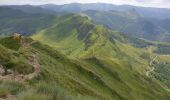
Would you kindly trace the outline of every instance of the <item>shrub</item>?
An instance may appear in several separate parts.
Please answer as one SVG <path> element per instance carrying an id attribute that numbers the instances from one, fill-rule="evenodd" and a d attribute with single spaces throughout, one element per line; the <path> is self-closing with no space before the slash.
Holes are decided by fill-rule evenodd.
<path id="1" fill-rule="evenodd" d="M 0 39 L 0 43 L 4 46 L 10 49 L 14 50 L 18 50 L 20 47 L 20 40 L 13 39 L 13 37 L 5 37 L 7 38 Z"/>
<path id="2" fill-rule="evenodd" d="M 20 74 L 28 74 L 33 72 L 33 67 L 31 65 L 27 64 L 26 63 L 19 60 L 9 60 L 11 61 L 7 61 L 4 66 L 7 68 L 5 69 L 11 69 L 19 73 Z"/>
<path id="3" fill-rule="evenodd" d="M 4 81 L 6 82 L 2 82 L 0 85 L 0 87 L 3 87 L 3 90 L 0 92 L 5 93 L 9 93 L 14 95 L 18 94 L 18 93 L 23 91 L 24 89 L 25 91 L 25 86 L 23 84 L 16 82 L 10 81 L 12 82 L 8 81 Z"/>
<path id="4" fill-rule="evenodd" d="M 9 90 L 5 87 L 4 86 L 0 86 L 0 97 L 3 97 L 9 94 Z"/>

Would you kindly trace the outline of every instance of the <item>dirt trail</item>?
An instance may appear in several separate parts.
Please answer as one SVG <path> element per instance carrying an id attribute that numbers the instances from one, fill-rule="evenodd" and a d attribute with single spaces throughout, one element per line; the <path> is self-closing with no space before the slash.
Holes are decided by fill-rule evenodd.
<path id="1" fill-rule="evenodd" d="M 34 72 L 26 75 L 20 74 L 16 74 L 11 70 L 10 69 L 11 73 L 6 75 L 5 76 L 5 71 L 3 66 L 0 64 L 0 81 L 14 81 L 23 83 L 24 82 L 28 80 L 30 80 L 37 76 L 38 74 L 39 76 L 40 70 L 40 65 L 36 55 L 34 54 L 33 53 L 31 60 L 33 62 L 28 63 L 31 64 L 33 66 L 34 70 Z M 10 95 L 8 95 L 4 97 L 0 97 L 0 100 L 18 100 L 17 97 L 18 96 L 12 95 L 8 94 Z M 38 41 L 32 41 L 31 43 L 27 43 L 27 44 L 22 41 L 21 43 L 22 47 L 26 48 L 32 44 L 36 43 Z"/>
<path id="2" fill-rule="evenodd" d="M 30 46 L 32 44 L 36 43 L 38 41 L 33 40 L 35 41 L 33 41 L 30 43 L 26 45 Z"/>
<path id="3" fill-rule="evenodd" d="M 156 55 L 150 62 L 150 66 L 152 66 L 154 61 L 157 61 L 155 60 L 159 57 Z"/>
<path id="4" fill-rule="evenodd" d="M 38 41 L 35 41 L 35 40 L 29 43 L 27 43 L 23 42 L 23 39 L 21 43 L 22 47 L 26 48 L 30 46 L 32 44 L 36 43 Z"/>
<path id="5" fill-rule="evenodd" d="M 146 72 L 146 76 L 149 76 L 149 73 L 153 72 L 155 68 L 153 66 L 151 69 Z"/>
<path id="6" fill-rule="evenodd" d="M 150 62 L 148 67 L 151 68 L 151 69 L 146 72 L 146 76 L 149 76 L 149 73 L 153 72 L 155 68 L 153 67 L 152 67 L 154 60 L 155 62 L 158 57 L 157 54 Z"/>
<path id="7" fill-rule="evenodd" d="M 32 55 L 32 59 L 30 64 L 33 66 L 34 70 L 34 72 L 26 75 L 20 74 L 15 75 L 14 71 L 13 73 L 12 71 L 11 74 L 3 75 L 3 73 L 0 75 L 0 80 L 11 80 L 21 82 L 23 82 L 27 80 L 31 80 L 32 79 L 38 75 L 39 75 L 40 71 L 40 65 L 38 61 L 37 57 L 34 53 L 34 55 Z M 6 73 L 5 72 L 3 68 L 1 68 L 1 72 L 2 72 Z M 0 65 L 0 67 L 2 67 L 2 65 Z"/>
<path id="8" fill-rule="evenodd" d="M 8 95 L 5 97 L 0 98 L 0 100 L 18 100 L 16 96 L 14 95 Z"/>
<path id="9" fill-rule="evenodd" d="M 5 81 L 7 80 L 21 82 L 25 82 L 26 80 L 30 80 L 34 78 L 34 77 L 38 75 L 37 73 L 31 73 L 26 75 L 20 74 L 16 75 L 12 74 L 1 76 L 0 74 L 0 80 Z"/>

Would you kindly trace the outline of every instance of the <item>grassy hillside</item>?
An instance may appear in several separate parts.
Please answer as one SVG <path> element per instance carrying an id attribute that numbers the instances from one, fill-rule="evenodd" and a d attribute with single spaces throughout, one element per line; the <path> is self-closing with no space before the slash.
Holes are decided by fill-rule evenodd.
<path id="1" fill-rule="evenodd" d="M 92 75 L 94 77 L 89 81 L 85 81 L 81 84 L 87 85 L 90 89 L 100 91 L 98 95 L 109 97 L 109 99 L 132 99 L 130 100 L 136 99 L 140 100 L 147 99 L 145 100 L 157 99 L 161 98 L 165 100 L 169 98 L 161 93 L 166 92 L 160 85 L 158 85 L 157 81 L 151 79 L 146 76 L 146 71 L 150 69 L 149 64 L 152 58 L 149 57 L 154 55 L 146 50 L 146 48 L 137 48 L 131 45 L 131 43 L 135 44 L 132 40 L 124 37 L 117 32 L 106 29 L 103 25 L 96 25 L 86 17 L 82 17 L 78 15 L 71 15 L 73 14 L 64 16 L 58 18 L 53 26 L 47 28 L 32 36 L 32 38 L 50 46 L 53 48 L 58 50 L 63 53 L 69 57 L 69 59 L 74 59 L 74 63 L 75 62 L 83 68 L 78 70 L 81 74 L 77 76 L 80 76 L 83 74 L 89 78 L 92 77 L 88 75 Z M 147 43 L 147 45 L 153 44 L 149 42 L 143 42 L 140 39 L 136 44 L 143 45 L 143 44 Z M 92 84 L 92 80 L 97 81 Z M 87 74 L 85 70 L 88 70 Z M 99 86 L 98 83 L 102 83 Z M 83 77 L 79 79 L 84 79 Z M 103 92 L 101 92 L 101 87 Z M 107 96 L 113 94 L 111 96 Z"/>
<path id="2" fill-rule="evenodd" d="M 19 100 L 169 100 L 170 94 L 167 88 L 170 88 L 169 69 L 169 51 L 170 46 L 168 43 L 154 42 L 142 39 L 134 38 L 119 32 L 107 29 L 104 25 L 96 25 L 88 16 L 72 14 L 61 16 L 56 16 L 47 14 L 47 10 L 43 10 L 39 8 L 34 8 L 35 11 L 31 11 L 32 6 L 22 6 L 18 7 L 14 6 L 12 8 L 0 7 L 0 34 L 10 34 L 14 32 L 21 32 L 26 35 L 34 34 L 30 37 L 24 37 L 21 39 L 16 39 L 12 37 L 6 37 L 0 38 L 0 99 L 4 98 L 10 100 L 15 98 Z M 124 25 L 125 22 L 133 26 L 126 26 L 128 31 L 131 28 L 136 29 L 143 32 L 143 28 L 146 28 L 147 32 L 151 32 L 154 25 L 147 20 L 138 20 L 139 15 L 135 11 L 124 13 L 108 11 L 112 13 L 104 12 L 102 15 L 104 19 L 98 19 L 107 22 L 116 22 L 114 27 L 122 27 L 120 23 Z M 35 65 L 40 67 L 40 72 L 36 73 Z M 92 11 L 93 15 L 96 16 L 101 16 L 100 13 L 93 13 L 96 11 Z M 111 19 L 112 15 L 114 15 L 116 19 Z M 142 23 L 142 27 L 135 24 Z M 159 59 L 154 60 L 157 55 Z M 76 11 L 80 9 L 72 9 Z M 37 13 L 41 10 L 41 14 Z"/>
<path id="3" fill-rule="evenodd" d="M 155 100 L 159 99 L 168 100 L 169 96 L 167 91 L 165 90 L 154 81 L 136 71 L 132 65 L 126 61 L 122 60 L 122 61 L 115 58 L 110 59 L 104 58 L 97 56 L 87 57 L 84 59 L 73 59 L 69 58 L 50 47 L 49 47 L 38 42 L 33 42 L 35 43 L 25 46 L 20 46 L 20 49 L 16 51 L 5 47 L 1 45 L 0 47 L 1 53 L 0 58 L 1 56 L 0 64 L 4 67 L 8 69 L 15 70 L 17 78 L 17 73 L 27 75 L 33 72 L 32 67 L 29 63 L 30 58 L 34 55 L 36 55 L 39 62 L 41 66 L 41 71 L 39 75 L 30 80 L 24 81 L 25 82 L 19 81 L 14 81 L 13 79 L 9 80 L 1 80 L 0 85 L 0 97 L 8 97 L 9 94 L 13 95 L 17 98 L 21 100 L 52 100 L 50 99 L 69 100 L 71 99 L 76 100 L 87 100 L 92 99 L 101 100 L 105 99 L 109 100 L 116 99 L 116 100 L 129 99 L 133 100 L 137 99 L 141 100 L 145 99 L 148 100 L 155 99 Z M 26 37 L 24 41 L 28 41 Z M 142 63 L 141 65 L 137 67 L 142 67 Z M 30 42 L 35 40 L 29 40 Z"/>

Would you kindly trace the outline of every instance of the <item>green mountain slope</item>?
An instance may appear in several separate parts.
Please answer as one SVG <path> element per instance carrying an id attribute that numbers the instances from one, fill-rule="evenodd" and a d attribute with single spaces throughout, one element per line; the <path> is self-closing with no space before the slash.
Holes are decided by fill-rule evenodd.
<path id="1" fill-rule="evenodd" d="M 52 100 L 50 99 L 69 100 L 71 99 L 76 100 L 85 100 L 89 99 L 104 100 L 102 99 L 112 100 L 113 98 L 117 100 L 126 99 L 130 99 L 134 100 L 137 99 L 141 100 L 146 99 L 150 100 L 153 99 L 157 100 L 161 99 L 166 100 L 169 98 L 168 93 L 163 88 L 158 85 L 156 81 L 150 79 L 134 70 L 131 65 L 124 61 L 119 61 L 115 59 L 104 59 L 96 57 L 91 57 L 84 59 L 72 59 L 68 58 L 64 55 L 53 49 L 40 43 L 36 42 L 31 42 L 34 41 L 28 38 L 24 38 L 25 46 L 20 46 L 19 50 L 15 51 L 7 48 L 9 46 L 3 47 L 4 44 L 0 45 L 1 54 L 0 57 L 1 58 L 0 63 L 3 67 L 8 69 L 15 70 L 16 74 L 15 79 L 18 75 L 27 75 L 33 73 L 32 67 L 29 63 L 30 59 L 32 55 L 36 55 L 39 62 L 41 66 L 41 71 L 39 75 L 30 80 L 22 82 L 22 78 L 20 81 L 14 81 L 14 79 L 6 80 L 1 80 L 0 85 L 1 90 L 0 97 L 8 97 L 9 93 L 17 97 L 16 98 L 23 100 L 23 99 L 34 100 Z M 12 39 L 6 38 L 10 41 Z"/>
<path id="2" fill-rule="evenodd" d="M 74 15 L 70 14 L 57 18 L 54 25 L 43 30 L 36 34 L 32 36 L 32 38 L 50 46 L 55 49 L 56 49 L 65 54 L 70 58 L 68 59 L 74 59 L 78 63 L 82 65 L 86 70 L 90 71 L 89 74 L 94 74 L 93 80 L 98 82 L 93 84 L 95 89 L 105 87 L 106 92 L 102 93 L 103 95 L 116 94 L 116 99 L 132 99 L 130 100 L 136 99 L 140 100 L 147 99 L 145 100 L 158 99 L 162 98 L 166 100 L 170 97 L 161 93 L 166 92 L 160 85 L 158 85 L 157 81 L 151 79 L 146 76 L 146 71 L 150 69 L 149 65 L 150 59 L 151 61 L 150 55 L 154 55 L 149 52 L 144 48 L 139 48 L 133 47 L 139 43 L 141 47 L 143 45 L 153 44 L 149 42 L 140 42 L 143 40 L 139 40 L 136 44 L 129 39 L 119 34 L 121 33 L 106 29 L 103 25 L 96 25 L 90 20 L 86 17 L 82 17 L 78 15 Z M 100 83 L 103 85 L 96 85 L 94 84 Z M 80 74 L 85 72 L 80 70 Z M 109 98 L 113 99 L 114 97 Z M 91 86 L 93 85 L 88 84 Z"/>
<path id="3" fill-rule="evenodd" d="M 169 51 L 170 45 L 167 43 L 153 42 L 128 36 L 116 31 L 110 30 L 103 26 L 94 24 L 92 20 L 82 14 L 80 15 L 73 14 L 62 16 L 49 15 L 43 10 L 40 14 L 38 13 L 40 9 L 31 12 L 28 5 L 28 9 L 16 8 L 8 8 L 0 7 L 0 34 L 10 34 L 14 32 L 21 32 L 28 35 L 35 33 L 31 38 L 23 37 L 22 41 L 11 37 L 0 38 L 0 99 L 3 98 L 9 99 L 11 96 L 20 100 L 169 100 L 170 96 L 168 89 L 170 86 L 169 71 L 169 60 L 168 56 L 163 56 L 170 53 Z M 111 11 L 111 15 L 107 14 L 109 17 L 116 14 L 117 18 L 118 19 L 122 18 L 116 23 L 115 27 L 117 27 L 121 21 L 124 23 L 121 19 L 136 20 L 139 16 L 134 12 L 125 14 Z M 40 66 L 40 73 L 37 73 L 34 68 L 35 64 Z M 159 55 L 160 59 L 160 63 L 152 60 Z M 132 28 L 138 28 L 135 23 Z M 144 24 L 151 24 L 144 20 Z M 126 22 L 131 24 L 131 20 Z M 111 20 L 104 20 L 104 21 L 108 22 Z M 163 86 L 160 81 L 164 83 Z"/>

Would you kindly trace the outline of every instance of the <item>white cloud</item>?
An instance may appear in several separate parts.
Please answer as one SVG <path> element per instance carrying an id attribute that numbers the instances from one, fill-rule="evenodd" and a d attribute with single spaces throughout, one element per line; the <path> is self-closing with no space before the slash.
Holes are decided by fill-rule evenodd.
<path id="1" fill-rule="evenodd" d="M 119 4 L 117 5 L 124 4 L 133 5 L 142 6 L 151 7 L 155 7 L 170 8 L 170 0 L 0 0 L 0 5 L 15 5 L 30 4 L 35 5 L 46 4 L 50 3 L 59 4 L 63 4 L 76 2 L 81 3 L 92 3 L 101 2 L 106 3 Z"/>

